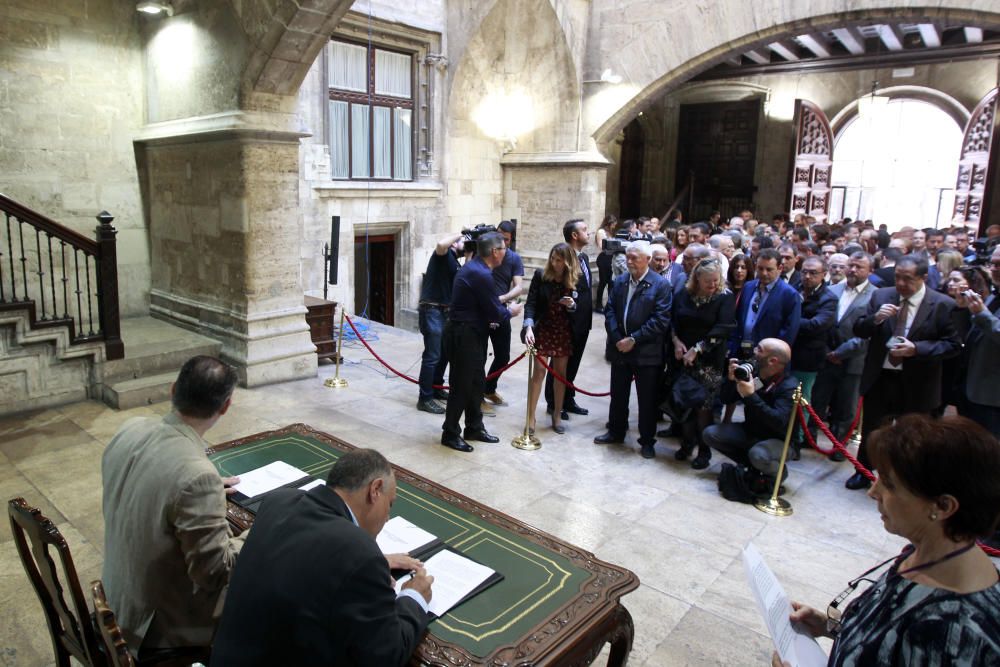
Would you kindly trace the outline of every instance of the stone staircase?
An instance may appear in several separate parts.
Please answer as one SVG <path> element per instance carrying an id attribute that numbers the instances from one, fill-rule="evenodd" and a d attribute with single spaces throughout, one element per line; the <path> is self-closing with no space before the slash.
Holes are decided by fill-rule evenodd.
<path id="1" fill-rule="evenodd" d="M 119 360 L 97 363 L 94 397 L 115 408 L 124 409 L 155 403 L 169 399 L 171 385 L 174 381 L 180 368 L 188 358 L 200 354 L 218 356 L 223 345 L 215 340 L 151 317 L 126 318 L 121 321 L 121 334 L 125 349 L 125 357 Z"/>
<path id="2" fill-rule="evenodd" d="M 72 344 L 67 327 L 31 329 L 28 313 L 22 310 L 0 311 L 0 416 L 72 403 L 90 398 L 100 400 L 115 408 L 126 409 L 169 399 L 171 385 L 184 361 L 197 354 L 219 355 L 222 343 L 149 316 L 121 319 L 121 331 L 125 352 L 124 359 L 107 361 L 103 341 Z"/>

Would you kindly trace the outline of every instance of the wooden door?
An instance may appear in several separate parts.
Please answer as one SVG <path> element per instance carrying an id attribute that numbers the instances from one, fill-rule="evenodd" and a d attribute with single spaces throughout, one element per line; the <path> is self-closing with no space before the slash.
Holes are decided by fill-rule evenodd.
<path id="1" fill-rule="evenodd" d="M 391 235 L 368 236 L 355 236 L 355 309 L 371 320 L 390 325 L 394 325 L 395 255 L 395 236 Z"/>
<path id="2" fill-rule="evenodd" d="M 789 209 L 791 217 L 800 213 L 815 217 L 818 222 L 826 222 L 828 218 L 831 194 L 833 136 L 829 122 L 819 105 L 798 98 L 795 103 L 794 125 L 795 129 L 795 139 L 792 149 L 791 169 L 789 193 Z"/>
<path id="3" fill-rule="evenodd" d="M 712 210 L 719 210 L 727 218 L 745 208 L 754 209 L 756 152 L 761 102 L 758 98 L 750 101 L 682 104 L 679 115 L 675 192 L 679 194 L 693 175 L 694 187 L 688 211 L 684 211 L 685 218 L 692 221 L 706 219 Z"/>
<path id="4" fill-rule="evenodd" d="M 645 158 L 644 135 L 639 119 L 635 119 L 624 128 L 624 137 L 621 149 L 619 179 L 619 215 L 621 219 L 636 218 L 641 214 L 641 208 L 643 168 Z"/>
<path id="5" fill-rule="evenodd" d="M 996 159 L 998 134 L 996 131 L 998 96 L 1000 89 L 994 88 L 978 104 L 972 114 L 964 132 L 957 178 L 953 218 L 955 222 L 978 227 L 980 236 L 985 235 L 985 227 L 989 218 L 989 187 L 991 175 L 991 163 Z"/>

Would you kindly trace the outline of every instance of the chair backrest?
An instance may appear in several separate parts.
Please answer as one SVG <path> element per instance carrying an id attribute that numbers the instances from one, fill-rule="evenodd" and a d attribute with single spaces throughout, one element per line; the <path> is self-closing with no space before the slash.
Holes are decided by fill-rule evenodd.
<path id="1" fill-rule="evenodd" d="M 103 667 L 105 663 L 99 649 L 87 606 L 68 545 L 54 524 L 37 509 L 29 506 L 22 497 L 8 501 L 8 512 L 14 540 L 24 568 L 41 602 L 48 623 L 57 665 L 70 665 L 70 655 L 87 667 Z M 56 553 L 62 568 L 63 578 L 61 578 L 51 551 Z M 68 605 L 64 593 L 69 595 Z"/>
<path id="2" fill-rule="evenodd" d="M 100 633 L 109 667 L 136 667 L 137 663 L 129 651 L 128 646 L 113 613 L 108 604 L 103 585 L 99 579 L 91 583 L 91 589 L 95 612 L 95 623 Z"/>

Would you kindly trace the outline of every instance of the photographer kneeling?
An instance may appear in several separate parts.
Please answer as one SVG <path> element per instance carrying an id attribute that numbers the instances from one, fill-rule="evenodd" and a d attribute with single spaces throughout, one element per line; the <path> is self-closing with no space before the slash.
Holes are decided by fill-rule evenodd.
<path id="1" fill-rule="evenodd" d="M 753 361 L 729 360 L 728 381 L 722 386 L 721 397 L 724 403 L 742 401 L 744 408 L 744 423 L 725 423 L 708 426 L 703 433 L 703 442 L 736 462 L 740 467 L 724 464 L 719 481 L 720 490 L 727 499 L 743 502 L 753 502 L 755 494 L 764 495 L 770 492 L 777 474 L 784 440 L 793 408 L 793 395 L 799 381 L 794 377 L 785 373 L 791 357 L 790 347 L 780 339 L 765 338 L 755 347 Z"/>

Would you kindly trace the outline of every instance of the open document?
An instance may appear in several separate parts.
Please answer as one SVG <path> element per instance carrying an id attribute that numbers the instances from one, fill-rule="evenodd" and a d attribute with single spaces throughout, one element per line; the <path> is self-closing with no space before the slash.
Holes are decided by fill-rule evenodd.
<path id="1" fill-rule="evenodd" d="M 743 551 L 743 562 L 749 583 L 758 607 L 764 619 L 777 651 L 783 661 L 787 661 L 793 667 L 819 667 L 827 665 L 828 658 L 814 638 L 807 633 L 796 628 L 790 621 L 791 604 L 784 590 L 753 544 L 749 542 Z"/>
<path id="2" fill-rule="evenodd" d="M 379 533 L 376 539 L 377 543 L 383 554 L 394 554 L 405 553 L 415 557 L 420 551 L 425 551 L 428 546 L 440 543 L 437 537 L 431 533 L 419 527 L 402 517 L 397 516 L 390 519 Z"/>
<path id="3" fill-rule="evenodd" d="M 309 477 L 309 474 L 282 461 L 275 461 L 263 467 L 240 474 L 240 482 L 232 488 L 249 499 Z"/>
<path id="4" fill-rule="evenodd" d="M 425 568 L 428 574 L 434 577 L 432 588 L 432 598 L 429 604 L 429 612 L 439 617 L 472 595 L 501 580 L 503 577 L 490 568 L 469 559 L 453 551 L 444 549 L 425 561 Z M 408 575 L 397 581 L 396 592 L 412 577 Z"/>

